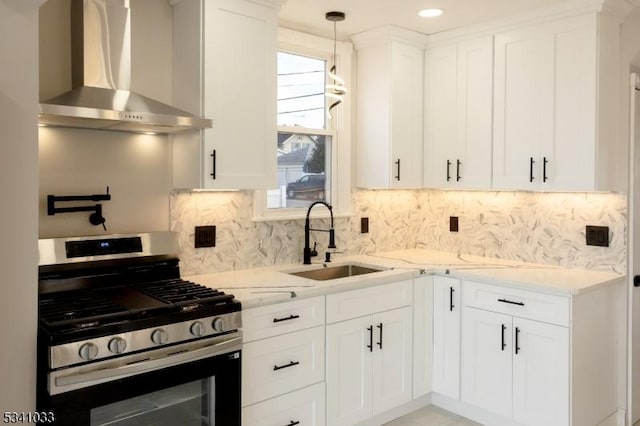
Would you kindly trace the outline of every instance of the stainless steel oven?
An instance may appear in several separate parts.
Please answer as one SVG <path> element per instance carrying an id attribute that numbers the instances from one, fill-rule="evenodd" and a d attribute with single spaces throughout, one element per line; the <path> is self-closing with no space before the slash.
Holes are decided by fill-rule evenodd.
<path id="1" fill-rule="evenodd" d="M 133 236 L 115 236 L 54 240 L 41 244 L 39 313 L 37 411 L 50 413 L 58 425 L 144 425 L 227 426 L 240 425 L 241 346 L 242 342 L 240 304 L 230 295 L 179 279 L 175 244 L 153 244 L 154 236 L 142 234 Z M 55 247 L 66 256 L 41 253 L 44 247 Z M 160 235 L 155 240 L 172 241 L 172 236 Z M 48 257 L 54 260 L 43 266 L 42 259 Z"/>

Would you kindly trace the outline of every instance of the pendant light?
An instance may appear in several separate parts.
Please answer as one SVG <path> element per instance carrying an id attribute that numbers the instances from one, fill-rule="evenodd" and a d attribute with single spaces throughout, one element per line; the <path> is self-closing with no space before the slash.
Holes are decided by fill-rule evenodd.
<path id="1" fill-rule="evenodd" d="M 331 111 L 342 102 L 347 91 L 345 84 L 344 79 L 337 75 L 336 60 L 336 49 L 337 41 L 336 22 L 345 20 L 345 13 L 337 11 L 326 12 L 325 18 L 329 21 L 333 22 L 334 28 L 333 63 L 329 70 L 328 74 L 330 82 L 325 87 L 325 96 L 331 100 L 327 113 L 328 118 L 332 119 Z"/>

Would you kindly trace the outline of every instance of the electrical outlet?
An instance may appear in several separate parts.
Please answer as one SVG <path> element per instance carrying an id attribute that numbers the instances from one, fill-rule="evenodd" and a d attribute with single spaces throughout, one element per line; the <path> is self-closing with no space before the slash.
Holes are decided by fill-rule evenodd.
<path id="1" fill-rule="evenodd" d="M 362 217 L 361 220 L 361 233 L 364 234 L 368 233 L 369 231 L 369 221 L 368 217 Z"/>
<path id="2" fill-rule="evenodd" d="M 216 233 L 216 226 L 195 226 L 195 248 L 215 247 Z"/>
<path id="3" fill-rule="evenodd" d="M 459 220 L 457 216 L 450 216 L 449 224 L 449 228 L 450 232 L 458 232 L 459 230 Z"/>
<path id="4" fill-rule="evenodd" d="M 586 245 L 605 247 L 609 247 L 609 226 L 594 226 L 586 225 Z"/>

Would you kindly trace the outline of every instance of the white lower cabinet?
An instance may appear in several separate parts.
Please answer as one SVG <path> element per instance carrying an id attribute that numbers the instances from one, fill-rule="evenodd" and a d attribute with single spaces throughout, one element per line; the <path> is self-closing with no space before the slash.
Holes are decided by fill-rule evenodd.
<path id="1" fill-rule="evenodd" d="M 412 400 L 412 307 L 404 307 L 332 324 L 327 326 L 327 424 L 334 426 L 345 425 L 352 425 Z"/>
<path id="2" fill-rule="evenodd" d="M 460 280 L 448 277 L 434 276 L 433 297 L 433 391 L 454 399 L 460 399 L 460 352 L 461 318 L 461 285 Z"/>
<path id="3" fill-rule="evenodd" d="M 526 425 L 569 425 L 569 331 L 567 327 L 518 317 L 502 312 L 494 312 L 465 305 L 462 326 L 462 357 L 461 398 L 465 402 Z M 496 300 L 501 301 L 506 310 L 521 309 L 527 314 L 527 297 L 517 299 L 512 296 L 498 296 Z M 499 291 L 499 287 L 486 286 L 476 283 L 470 283 L 470 288 L 483 287 L 493 291 Z M 471 291 L 469 296 L 465 293 L 465 300 L 470 303 L 478 302 Z M 554 302 L 555 296 L 546 296 L 550 303 Z M 537 295 L 541 298 L 546 295 Z"/>
<path id="4" fill-rule="evenodd" d="M 246 343 L 243 348 L 242 356 L 243 360 L 242 370 L 243 386 L 242 398 L 244 406 L 249 405 L 306 386 L 320 382 L 324 379 L 324 327 L 321 326 L 262 340 Z"/>
<path id="5" fill-rule="evenodd" d="M 388 284 L 374 286 L 328 295 L 326 299 L 327 315 L 326 340 L 327 358 L 326 371 L 327 393 L 327 425 L 352 425 L 411 401 L 412 397 L 412 370 L 413 280 L 406 280 Z"/>
<path id="6" fill-rule="evenodd" d="M 242 415 L 242 422 L 243 426 L 325 426 L 325 384 L 323 382 L 289 393 L 243 408 Z"/>

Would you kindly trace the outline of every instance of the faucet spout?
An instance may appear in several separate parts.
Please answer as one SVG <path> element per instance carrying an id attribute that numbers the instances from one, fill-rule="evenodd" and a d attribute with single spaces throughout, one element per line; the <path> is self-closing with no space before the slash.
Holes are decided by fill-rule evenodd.
<path id="1" fill-rule="evenodd" d="M 303 254 L 303 264 L 311 264 L 311 256 L 317 256 L 317 252 L 312 252 L 310 245 L 310 232 L 312 231 L 329 232 L 329 248 L 336 248 L 335 243 L 334 220 L 332 206 L 324 201 L 314 201 L 309 207 L 306 215 L 305 224 L 305 244 Z M 330 229 L 327 230 L 323 229 L 310 229 L 310 215 L 312 208 L 320 203 L 329 209 L 331 222 L 330 223 Z"/>

